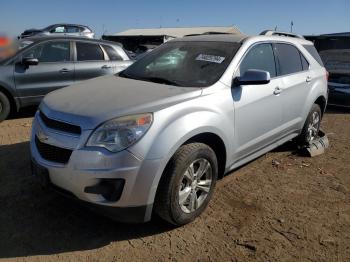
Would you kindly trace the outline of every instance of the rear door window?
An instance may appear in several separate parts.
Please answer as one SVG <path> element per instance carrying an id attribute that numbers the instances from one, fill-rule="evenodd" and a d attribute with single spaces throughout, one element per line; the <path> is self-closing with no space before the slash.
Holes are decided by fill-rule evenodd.
<path id="1" fill-rule="evenodd" d="M 309 69 L 309 64 L 308 62 L 302 53 L 300 53 L 300 56 L 302 64 L 302 68 L 304 71 Z"/>
<path id="2" fill-rule="evenodd" d="M 273 51 L 272 46 L 271 44 L 260 44 L 251 48 L 246 55 L 240 65 L 240 73 L 241 77 L 247 70 L 253 69 L 266 71 L 270 73 L 271 78 L 276 76 L 276 67 L 274 55 Z"/>
<path id="3" fill-rule="evenodd" d="M 274 48 L 277 55 L 277 59 L 279 67 L 279 75 L 286 75 L 295 73 L 303 71 L 303 68 L 299 50 L 295 47 L 291 45 L 278 43 L 279 44 L 274 44 Z"/>
<path id="4" fill-rule="evenodd" d="M 79 33 L 80 31 L 79 27 L 75 26 L 67 26 L 66 28 L 66 32 L 69 33 Z"/>
<path id="5" fill-rule="evenodd" d="M 89 43 L 83 42 L 78 42 L 76 43 L 77 53 L 77 61 L 99 61 L 104 60 L 104 54 L 102 50 L 98 44 Z"/>

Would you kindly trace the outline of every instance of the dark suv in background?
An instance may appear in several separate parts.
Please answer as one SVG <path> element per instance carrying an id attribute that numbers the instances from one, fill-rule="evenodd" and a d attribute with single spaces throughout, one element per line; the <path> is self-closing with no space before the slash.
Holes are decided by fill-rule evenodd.
<path id="1" fill-rule="evenodd" d="M 346 107 L 350 107 L 350 32 L 348 33 L 339 33 L 315 36 L 307 36 L 306 38 L 314 42 L 314 44 L 320 55 L 323 61 L 325 67 L 329 73 L 329 77 L 328 82 L 329 93 L 328 104 L 337 106 Z"/>
<path id="2" fill-rule="evenodd" d="M 131 64 L 132 62 L 122 47 L 116 43 L 106 41 L 82 38 L 67 38 L 51 37 L 49 38 L 27 39 L 33 42 L 19 51 L 15 55 L 0 62 L 0 121 L 7 118 L 11 110 L 17 110 L 22 107 L 39 104 L 42 98 L 48 93 L 52 91 L 72 84 L 80 81 L 104 75 L 113 74 L 123 70 Z"/>

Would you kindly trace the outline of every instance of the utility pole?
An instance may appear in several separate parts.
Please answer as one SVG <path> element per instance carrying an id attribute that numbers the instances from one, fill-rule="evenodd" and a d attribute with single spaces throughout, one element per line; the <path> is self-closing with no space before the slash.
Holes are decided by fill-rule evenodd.
<path id="1" fill-rule="evenodd" d="M 292 33 L 293 32 L 293 28 L 294 24 L 293 21 L 291 21 L 290 26 L 290 32 Z"/>

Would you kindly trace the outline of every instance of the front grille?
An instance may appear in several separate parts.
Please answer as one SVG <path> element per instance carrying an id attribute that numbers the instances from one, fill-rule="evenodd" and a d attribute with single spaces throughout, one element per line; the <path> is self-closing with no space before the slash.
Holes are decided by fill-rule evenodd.
<path id="1" fill-rule="evenodd" d="M 39 114 L 41 119 L 47 127 L 57 130 L 69 133 L 71 133 L 79 135 L 81 134 L 81 128 L 78 126 L 55 120 L 49 118 L 40 111 L 40 113 Z"/>
<path id="2" fill-rule="evenodd" d="M 35 138 L 35 143 L 39 153 L 43 159 L 50 161 L 64 164 L 68 162 L 72 153 L 72 150 L 67 149 L 58 147 L 43 143 L 36 137 Z"/>

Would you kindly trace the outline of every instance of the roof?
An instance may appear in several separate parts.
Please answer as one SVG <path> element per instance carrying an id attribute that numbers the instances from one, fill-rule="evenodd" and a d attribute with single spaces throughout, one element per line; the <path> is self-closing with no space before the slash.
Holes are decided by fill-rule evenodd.
<path id="1" fill-rule="evenodd" d="M 239 43 L 243 41 L 243 40 L 247 38 L 247 36 L 242 34 L 214 34 L 210 35 L 204 35 L 190 36 L 182 38 L 178 38 L 171 41 L 206 41 L 225 42 L 230 42 Z"/>
<path id="2" fill-rule="evenodd" d="M 183 37 L 188 35 L 192 35 L 209 33 L 213 33 L 236 34 L 241 34 L 238 28 L 234 26 L 230 26 L 228 27 L 199 27 L 177 28 L 160 28 L 138 29 L 131 29 L 117 33 L 112 35 L 117 36 L 155 36 L 159 35 L 177 37 Z"/>
<path id="3" fill-rule="evenodd" d="M 49 36 L 45 37 L 39 36 L 35 36 L 31 37 L 27 37 L 20 40 L 21 41 L 27 41 L 40 42 L 48 40 L 67 40 L 84 41 L 100 43 L 103 43 L 121 46 L 121 44 L 116 42 L 109 41 L 100 39 L 96 39 L 83 37 L 67 36 Z"/>
<path id="4" fill-rule="evenodd" d="M 55 23 L 57 24 L 53 24 L 46 27 L 45 28 L 57 26 L 61 25 L 68 26 L 77 26 L 89 28 L 88 26 L 80 24 L 65 23 Z"/>

